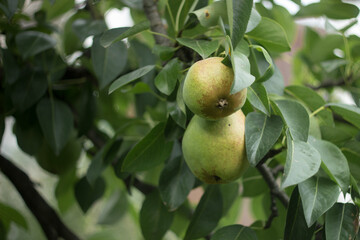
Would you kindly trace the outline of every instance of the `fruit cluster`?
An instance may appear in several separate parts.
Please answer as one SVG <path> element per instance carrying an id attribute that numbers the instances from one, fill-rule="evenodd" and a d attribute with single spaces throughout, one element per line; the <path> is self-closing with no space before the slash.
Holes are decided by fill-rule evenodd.
<path id="1" fill-rule="evenodd" d="M 209 184 L 222 183 L 227 183 L 238 179 L 244 172 L 249 165 L 246 157 L 245 142 L 245 117 L 241 109 L 245 102 L 247 90 L 246 88 L 235 94 L 230 94 L 234 78 L 233 70 L 222 63 L 223 58 L 217 57 L 214 57 L 199 61 L 192 65 L 188 72 L 184 83 L 183 94 L 184 102 L 195 115 L 191 120 L 184 134 L 182 145 L 185 160 L 193 174 L 202 181 Z"/>

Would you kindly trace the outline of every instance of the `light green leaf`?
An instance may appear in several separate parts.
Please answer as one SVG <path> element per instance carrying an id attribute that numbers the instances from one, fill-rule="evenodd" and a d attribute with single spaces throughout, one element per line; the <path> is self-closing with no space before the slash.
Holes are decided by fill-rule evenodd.
<path id="1" fill-rule="evenodd" d="M 156 77 L 155 80 L 155 85 L 159 91 L 167 95 L 170 95 L 174 90 L 176 86 L 177 82 L 178 75 L 181 68 L 179 60 L 177 58 L 173 59 L 165 65 L 165 66 Z"/>
<path id="2" fill-rule="evenodd" d="M 253 30 L 260 22 L 262 17 L 261 16 L 255 8 L 252 8 L 250 17 L 246 30 L 246 32 L 249 32 Z"/>
<path id="3" fill-rule="evenodd" d="M 357 231 L 358 231 L 358 227 L 355 223 L 359 221 L 359 212 L 357 208 L 354 204 L 350 203 L 342 204 L 344 203 L 337 203 L 326 213 L 325 222 L 325 231 L 326 239 L 329 240 L 355 239 Z"/>
<path id="4" fill-rule="evenodd" d="M 148 21 L 143 21 L 129 28 L 128 27 L 111 29 L 105 32 L 104 33 L 101 37 L 100 42 L 101 45 L 106 48 L 116 42 L 121 41 L 121 40 L 139 33 L 150 28 L 150 22 Z"/>
<path id="5" fill-rule="evenodd" d="M 215 232 L 213 236 L 212 235 L 211 240 L 256 240 L 258 239 L 255 232 L 251 228 L 240 225 L 230 225 L 221 228 Z"/>
<path id="6" fill-rule="evenodd" d="M 177 157 L 169 160 L 161 174 L 159 182 L 159 187 L 160 193 L 162 200 L 169 211 L 173 211 L 179 207 L 186 199 L 189 193 L 193 187 L 195 182 L 195 178 L 185 162 L 182 157 Z"/>
<path id="7" fill-rule="evenodd" d="M 145 75 L 155 68 L 155 66 L 153 65 L 148 65 L 144 67 L 143 67 L 126 74 L 122 76 L 117 79 L 110 85 L 108 93 L 110 94 L 119 88 L 120 88 L 133 81 Z"/>
<path id="8" fill-rule="evenodd" d="M 325 15 L 329 18 L 336 19 L 347 19 L 354 18 L 359 14 L 359 10 L 357 6 L 348 3 L 344 3 L 340 1 L 321 1 L 317 3 L 313 3 L 302 7 L 298 13 L 295 15 L 298 17 L 305 17 L 309 16 L 313 17 Z"/>
<path id="9" fill-rule="evenodd" d="M 308 227 L 314 224 L 317 219 L 332 207 L 337 200 L 339 195 L 339 188 L 336 183 L 326 178 L 318 176 L 314 176 L 303 182 L 298 185 L 301 198 L 304 210 L 305 217 Z"/>
<path id="10" fill-rule="evenodd" d="M 251 165 L 256 166 L 260 161 L 273 146 L 279 137 L 281 133 L 283 126 L 282 119 L 278 116 L 272 115 L 271 117 L 267 117 L 267 116 L 257 112 L 252 112 L 247 115 L 246 120 L 245 127 L 246 125 L 245 134 L 245 140 L 246 146 L 247 158 Z"/>
<path id="11" fill-rule="evenodd" d="M 344 193 L 346 193 L 350 184 L 350 172 L 347 160 L 339 148 L 335 145 L 329 142 L 317 139 L 311 137 L 308 142 L 320 153 L 322 161 L 324 165 L 324 169 L 330 177 L 332 179 L 338 184 Z"/>
<path id="12" fill-rule="evenodd" d="M 290 50 L 290 45 L 287 38 L 286 34 L 283 28 L 278 23 L 271 19 L 264 17 L 262 17 L 261 21 L 257 27 L 250 32 L 247 33 L 248 37 L 255 40 L 260 44 L 264 46 L 268 51 L 279 52 L 284 52 Z"/>
<path id="13" fill-rule="evenodd" d="M 287 154 L 283 180 L 282 185 L 283 188 L 293 185 L 298 184 L 304 181 L 317 173 L 321 164 L 321 156 L 313 146 L 309 143 L 297 140 L 292 140 L 290 136 L 289 131 L 287 131 Z"/>
<path id="14" fill-rule="evenodd" d="M 181 44 L 192 49 L 198 53 L 204 59 L 205 59 L 213 53 L 218 48 L 219 44 L 219 42 L 215 40 L 213 41 L 200 40 L 181 38 L 177 38 L 176 40 Z"/>
<path id="15" fill-rule="evenodd" d="M 120 41 L 114 44 L 107 48 L 101 47 L 98 36 L 94 38 L 92 47 L 91 52 L 92 65 L 99 82 L 100 89 L 102 89 L 118 76 L 123 70 L 126 64 L 127 56 L 127 49 L 124 43 Z"/>
<path id="16" fill-rule="evenodd" d="M 205 27 L 209 27 L 214 26 L 218 24 L 219 18 L 222 18 L 223 20 L 227 19 L 226 3 L 225 0 L 220 0 L 222 1 L 217 1 L 203 8 L 197 10 L 191 13 L 195 14 L 199 21 L 201 25 Z"/>
<path id="17" fill-rule="evenodd" d="M 340 103 L 330 103 L 326 105 L 326 106 L 330 107 L 332 111 L 339 115 L 346 120 L 358 128 L 360 128 L 360 108 L 356 106 L 349 105 Z"/>
<path id="18" fill-rule="evenodd" d="M 279 110 L 281 115 L 283 119 L 290 131 L 291 138 L 295 140 L 305 141 L 306 142 L 308 138 L 309 126 L 310 122 L 309 121 L 309 116 L 305 108 L 299 103 L 295 101 L 287 100 L 276 100 L 272 102 L 272 106 L 275 106 L 276 110 Z"/>
<path id="19" fill-rule="evenodd" d="M 58 100 L 54 99 L 52 100 L 44 98 L 38 104 L 36 108 L 37 116 L 43 133 L 46 140 L 53 150 L 58 155 L 68 141 L 71 135 L 73 128 L 73 116 L 71 111 L 69 107 L 64 103 Z"/>
<path id="20" fill-rule="evenodd" d="M 186 232 L 184 239 L 185 240 L 195 239 L 206 236 L 208 234 L 215 228 L 222 215 L 222 198 L 220 189 L 218 185 L 208 185 L 205 192 L 201 198 L 199 203 L 196 208 L 189 225 Z"/>
<path id="21" fill-rule="evenodd" d="M 170 156 L 172 148 L 173 142 L 168 142 L 165 140 L 164 133 L 165 123 L 159 123 L 139 142 L 132 148 L 125 158 L 122 167 L 122 171 L 129 172 L 133 172 L 146 170 L 156 166 L 162 163 Z"/>
<path id="22" fill-rule="evenodd" d="M 126 194 L 120 190 L 116 190 L 105 203 L 99 216 L 97 223 L 103 225 L 110 225 L 114 224 L 120 220 L 127 212 L 129 206 Z"/>

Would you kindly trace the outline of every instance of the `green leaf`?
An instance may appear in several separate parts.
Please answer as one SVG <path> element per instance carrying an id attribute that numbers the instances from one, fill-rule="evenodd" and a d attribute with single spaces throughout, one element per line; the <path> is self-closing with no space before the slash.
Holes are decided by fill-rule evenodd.
<path id="1" fill-rule="evenodd" d="M 116 190 L 110 197 L 105 204 L 99 216 L 97 223 L 103 225 L 111 225 L 117 223 L 127 212 L 129 206 L 126 194 L 120 190 Z"/>
<path id="2" fill-rule="evenodd" d="M 297 186 L 293 191 L 291 196 L 287 214 L 286 218 L 286 222 L 284 234 L 284 240 L 300 240 L 311 239 L 314 233 L 316 225 L 314 224 L 310 227 L 308 227 L 305 219 L 303 207 L 301 201 L 301 200 Z"/>
<path id="3" fill-rule="evenodd" d="M 42 131 L 47 142 L 52 148 L 57 156 L 68 141 L 70 137 L 73 130 L 73 122 L 74 122 L 72 113 L 69 107 L 64 103 L 60 101 L 55 99 L 51 100 L 44 97 L 38 104 L 36 108 L 37 115 Z"/>
<path id="4" fill-rule="evenodd" d="M 218 185 L 208 185 L 205 192 L 201 198 L 199 203 L 196 208 L 189 225 L 186 232 L 184 240 L 196 239 L 205 236 L 211 232 L 217 225 L 222 215 L 222 198 L 220 189 Z"/>
<path id="5" fill-rule="evenodd" d="M 182 157 L 177 157 L 169 160 L 161 174 L 159 182 L 159 187 L 160 193 L 162 200 L 167 208 L 172 211 L 178 208 L 186 199 L 189 193 L 192 189 L 195 182 L 195 178 L 186 164 Z"/>
<path id="6" fill-rule="evenodd" d="M 249 87 L 255 81 L 255 77 L 254 76 L 250 74 L 250 65 L 249 61 L 247 57 L 243 52 L 243 49 L 240 43 L 234 50 L 234 49 L 231 43 L 229 36 L 226 37 L 228 45 L 230 46 L 230 50 L 231 62 L 234 73 L 234 81 L 231 90 L 231 94 L 233 94 L 238 92 L 245 88 Z"/>
<path id="7" fill-rule="evenodd" d="M 165 65 L 165 66 L 159 73 L 156 77 L 155 80 L 155 85 L 159 91 L 167 95 L 170 95 L 174 90 L 176 86 L 177 82 L 178 75 L 181 68 L 180 61 L 176 58 L 174 59 L 173 59 Z"/>
<path id="8" fill-rule="evenodd" d="M 283 76 L 278 67 L 274 64 L 274 73 L 267 81 L 263 82 L 263 84 L 269 94 L 274 94 L 282 96 L 284 91 L 284 80 Z"/>
<path id="9" fill-rule="evenodd" d="M 338 184 L 343 192 L 346 193 L 349 187 L 350 183 L 350 172 L 346 157 L 343 154 L 339 148 L 335 145 L 329 142 L 313 138 L 309 138 L 309 143 L 320 153 L 322 161 L 324 165 L 325 170 L 330 177 L 332 179 Z"/>
<path id="10" fill-rule="evenodd" d="M 253 0 L 226 0 L 227 10 L 228 20 L 230 29 L 230 33 L 232 45 L 236 48 L 236 47 L 239 42 L 243 37 L 247 28 L 253 4 Z"/>
<path id="11" fill-rule="evenodd" d="M 346 120 L 358 128 L 360 128 L 360 108 L 356 106 L 349 105 L 340 103 L 330 103 L 326 105 L 326 106 L 330 107 L 332 111 L 339 115 Z"/>
<path id="12" fill-rule="evenodd" d="M 292 85 L 293 86 L 288 86 L 285 88 L 285 92 L 291 96 L 304 103 L 312 112 L 315 111 L 326 104 L 326 103 L 322 97 L 316 92 L 310 88 L 304 86 L 300 86 Z M 328 109 L 326 109 L 316 114 L 318 115 L 315 116 L 318 116 L 320 120 L 323 124 L 332 126 L 334 123 L 333 119 L 332 114 Z"/>
<path id="13" fill-rule="evenodd" d="M 45 93 L 48 85 L 46 75 L 42 72 L 27 70 L 22 72 L 17 82 L 15 83 L 11 92 L 11 98 L 14 105 L 18 110 L 23 111 L 29 108 L 35 104 Z"/>
<path id="14" fill-rule="evenodd" d="M 34 65 L 39 68 L 45 73 L 46 73 L 48 79 L 52 82 L 54 82 L 60 80 L 64 75 L 66 71 L 67 66 L 60 56 L 58 55 L 54 49 L 50 49 L 48 50 L 43 52 L 35 56 L 34 61 Z"/>
<path id="15" fill-rule="evenodd" d="M 324 2 L 314 3 L 310 4 L 302 7 L 300 10 L 296 15 L 298 17 L 305 17 L 309 16 L 313 17 L 325 15 L 329 18 L 336 19 L 347 19 L 354 18 L 359 14 L 359 10 L 357 6 L 348 3 L 344 3 L 340 1 L 322 1 Z"/>
<path id="16" fill-rule="evenodd" d="M 175 36 L 177 33 L 185 28 L 186 30 L 186 26 L 184 26 L 184 24 L 188 24 L 189 15 L 188 15 L 190 10 L 191 11 L 198 6 L 198 1 L 194 0 L 173 0 L 167 2 L 166 13 L 167 20 L 168 24 L 168 32 L 171 36 Z"/>
<path id="17" fill-rule="evenodd" d="M 146 170 L 156 166 L 164 162 L 170 155 L 172 148 L 173 142 L 168 142 L 165 140 L 164 133 L 165 123 L 159 123 L 139 142 L 135 146 L 127 155 L 122 166 L 122 170 L 127 172 L 131 172 L 140 171 Z"/>
<path id="18" fill-rule="evenodd" d="M 266 90 L 262 83 L 253 83 L 249 88 L 248 86 L 247 94 L 247 98 L 253 107 L 257 109 L 265 114 L 269 116 L 270 114 L 270 107 L 268 95 Z"/>
<path id="19" fill-rule="evenodd" d="M 252 166 L 256 166 L 260 161 L 273 146 L 279 137 L 281 133 L 283 126 L 282 120 L 279 116 L 273 115 L 270 117 L 257 112 L 251 112 L 246 116 L 245 131 L 245 137 L 247 157 L 248 160 Z"/>
<path id="20" fill-rule="evenodd" d="M 144 67 L 143 67 L 131 72 L 126 74 L 122 76 L 117 79 L 110 85 L 108 93 L 110 94 L 114 91 L 139 78 L 145 75 L 154 69 L 155 65 L 148 65 Z"/>
<path id="21" fill-rule="evenodd" d="M 201 25 L 205 27 L 209 27 L 217 25 L 220 18 L 224 20 L 227 19 L 226 3 L 225 0 L 221 0 L 223 1 L 217 1 L 203 8 L 197 10 L 191 13 L 195 14 L 199 21 Z"/>
<path id="22" fill-rule="evenodd" d="M 243 189 L 242 196 L 245 197 L 253 197 L 258 196 L 264 194 L 264 192 L 268 191 L 268 186 L 264 180 L 264 179 L 260 173 L 258 172 L 256 168 L 252 167 L 250 167 L 244 174 L 242 178 Z"/>
<path id="23" fill-rule="evenodd" d="M 301 198 L 303 206 L 305 218 L 308 226 L 309 227 L 315 223 L 317 219 L 332 207 L 337 200 L 339 195 L 339 188 L 336 183 L 326 178 L 318 176 L 314 176 L 303 182 L 299 183 L 299 191 Z"/>
<path id="24" fill-rule="evenodd" d="M 155 191 L 147 195 L 140 211 L 140 224 L 143 235 L 146 240 L 161 240 L 171 225 L 174 217 L 174 213 L 168 212 L 167 208 L 163 204 L 160 197 L 158 192 Z"/>
<path id="25" fill-rule="evenodd" d="M 252 8 L 250 17 L 249 21 L 247 25 L 246 32 L 249 32 L 253 30 L 260 22 L 262 17 L 261 16 L 255 8 Z"/>
<path id="26" fill-rule="evenodd" d="M 16 11 L 18 6 L 18 0 L 5 0 L 7 1 L 2 1 L 0 4 L 0 8 L 4 13 L 9 20 L 12 18 Z"/>
<path id="27" fill-rule="evenodd" d="M 111 47 L 105 48 L 100 45 L 99 38 L 97 35 L 93 40 L 93 44 L 91 49 L 91 53 L 92 65 L 99 82 L 100 89 L 102 89 L 119 75 L 123 70 L 126 65 L 127 55 L 127 49 L 124 43 L 120 41 L 115 44 L 111 45 Z"/>
<path id="28" fill-rule="evenodd" d="M 152 50 L 152 52 L 158 56 L 163 61 L 167 61 L 171 59 L 174 55 L 175 51 L 178 49 L 174 47 L 172 47 L 159 45 L 155 44 Z"/>
<path id="29" fill-rule="evenodd" d="M 182 38 L 177 38 L 176 40 L 182 45 L 183 45 L 192 49 L 198 53 L 204 59 L 205 59 L 209 56 L 214 52 L 215 52 L 219 45 L 219 42 L 215 40 L 211 41 L 201 40 L 192 39 Z"/>
<path id="30" fill-rule="evenodd" d="M 258 51 L 262 53 L 266 61 L 269 65 L 267 69 L 265 71 L 263 75 L 256 79 L 256 82 L 264 82 L 271 78 L 274 73 L 274 67 L 273 62 L 271 57 L 267 51 L 267 50 L 262 47 L 258 45 L 252 45 L 253 48 Z"/>
<path id="31" fill-rule="evenodd" d="M 50 0 L 44 0 L 43 2 L 42 9 L 47 13 L 47 17 L 48 19 L 52 19 L 56 18 L 72 9 L 75 9 L 75 0 L 56 0 L 58 1 Z"/>
<path id="32" fill-rule="evenodd" d="M 17 143 L 21 150 L 30 155 L 35 155 L 38 151 L 41 145 L 43 140 L 43 136 L 39 125 L 37 124 L 31 123 L 29 127 L 16 120 L 16 124 L 14 126 L 13 131 L 16 136 Z"/>
<path id="33" fill-rule="evenodd" d="M 0 49 L 1 55 L 2 53 L 3 64 L 3 68 L 5 79 L 6 82 L 10 85 L 16 82 L 20 74 L 21 70 L 16 61 L 15 57 L 9 49 Z"/>
<path id="34" fill-rule="evenodd" d="M 76 199 L 83 213 L 86 213 L 89 209 L 96 201 L 102 197 L 105 191 L 106 186 L 105 182 L 103 178 L 98 178 L 94 184 L 90 185 L 85 176 L 76 183 L 74 190 Z"/>
<path id="35" fill-rule="evenodd" d="M 353 140 L 346 143 L 341 149 L 344 154 L 346 157 L 349 165 L 350 171 L 351 173 L 358 182 L 360 182 L 360 161 L 359 163 L 360 155 L 360 142 L 356 141 Z"/>
<path id="36" fill-rule="evenodd" d="M 223 227 L 216 231 L 214 234 L 211 238 L 211 240 L 256 240 L 258 239 L 255 232 L 251 228 L 243 226 L 244 225 L 237 225 L 233 224 L 235 225 L 231 225 Z"/>
<path id="37" fill-rule="evenodd" d="M 295 101 L 287 100 L 276 100 L 271 102 L 277 107 L 283 119 L 290 131 L 291 138 L 295 140 L 305 141 L 306 142 L 308 138 L 309 126 L 310 122 L 309 121 L 309 116 L 305 108 L 299 103 Z"/>
<path id="38" fill-rule="evenodd" d="M 39 53 L 55 46 L 56 44 L 56 40 L 50 36 L 46 34 L 41 32 L 31 31 L 23 31 L 16 35 L 15 40 L 16 40 L 16 44 L 23 58 L 26 59 Z"/>
<path id="39" fill-rule="evenodd" d="M 82 42 L 88 37 L 100 34 L 106 30 L 107 28 L 106 24 L 104 20 L 81 19 L 80 19 L 78 19 L 73 22 L 72 27 L 74 32 L 80 40 Z"/>
<path id="40" fill-rule="evenodd" d="M 150 28 L 150 22 L 148 21 L 143 21 L 129 28 L 128 27 L 111 29 L 105 32 L 104 33 L 101 37 L 100 42 L 101 46 L 105 47 L 106 48 L 115 43 L 124 39 L 132 36 Z"/>
<path id="41" fill-rule="evenodd" d="M 358 230 L 358 224 L 355 223 L 359 221 L 359 212 L 357 208 L 354 204 L 350 203 L 337 203 L 326 213 L 325 222 L 325 229 L 326 239 L 329 240 L 356 239 L 356 234 Z"/>
<path id="42" fill-rule="evenodd" d="M 292 140 L 289 135 L 289 131 L 287 131 L 287 154 L 283 180 L 282 185 L 283 188 L 300 183 L 317 173 L 321 164 L 321 156 L 314 147 L 310 144 L 306 142 L 296 140 Z"/>
<path id="43" fill-rule="evenodd" d="M 255 40 L 260 44 L 264 46 L 268 51 L 279 52 L 283 52 L 288 51 L 291 49 L 285 32 L 283 28 L 278 23 L 271 19 L 264 17 L 262 17 L 261 21 L 257 27 L 250 32 L 247 33 L 248 37 Z"/>
<path id="44" fill-rule="evenodd" d="M 12 207 L 0 202 L 0 219 L 4 220 L 2 221 L 13 222 L 27 231 L 28 227 L 26 220 L 22 214 L 19 211 Z"/>

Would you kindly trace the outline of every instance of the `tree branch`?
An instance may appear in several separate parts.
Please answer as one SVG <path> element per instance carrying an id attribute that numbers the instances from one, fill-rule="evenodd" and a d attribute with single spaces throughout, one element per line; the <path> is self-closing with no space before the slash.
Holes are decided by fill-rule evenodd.
<path id="1" fill-rule="evenodd" d="M 41 226 L 48 240 L 56 240 L 60 238 L 67 240 L 79 240 L 80 238 L 75 235 L 61 220 L 55 211 L 42 197 L 37 191 L 34 186 L 34 183 L 30 179 L 27 174 L 17 167 L 10 161 L 0 154 L 0 169 L 3 173 L 12 183 L 20 194 L 23 199 L 25 203 L 36 218 Z"/>
<path id="2" fill-rule="evenodd" d="M 346 84 L 348 82 L 352 80 L 352 75 L 350 75 L 344 78 L 339 79 L 341 80 L 335 80 L 331 79 L 325 80 L 318 85 L 319 86 L 314 86 L 307 84 L 305 85 L 312 89 L 314 90 L 318 90 L 324 88 L 329 88 L 338 86 L 342 86 Z"/>
<path id="3" fill-rule="evenodd" d="M 143 0 L 143 5 L 144 11 L 147 17 L 150 22 L 150 27 L 153 32 L 157 32 L 162 34 L 167 35 L 167 32 L 164 25 L 163 24 L 159 13 L 157 7 L 157 0 Z M 162 36 L 158 35 L 154 35 L 155 40 L 157 44 L 164 46 L 171 46 L 172 44 L 170 40 Z"/>
<path id="4" fill-rule="evenodd" d="M 276 203 L 276 197 L 273 192 L 273 191 L 270 192 L 271 196 L 271 207 L 270 205 L 271 214 L 268 219 L 264 227 L 264 229 L 267 229 L 271 227 L 272 222 L 274 218 L 278 216 L 278 211 Z"/>

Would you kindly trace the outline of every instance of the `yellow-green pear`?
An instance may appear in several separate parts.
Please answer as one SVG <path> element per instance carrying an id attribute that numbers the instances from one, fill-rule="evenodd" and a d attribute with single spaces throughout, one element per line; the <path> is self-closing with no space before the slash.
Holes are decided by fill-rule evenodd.
<path id="1" fill-rule="evenodd" d="M 234 79 L 234 74 L 232 69 L 222 63 L 223 58 L 219 57 L 214 57 L 206 59 L 197 62 L 191 66 L 184 81 L 183 95 L 184 102 L 193 113 L 209 120 L 216 120 L 230 115 L 240 109 L 244 105 L 246 98 L 247 90 L 246 88 L 234 94 L 230 94 L 231 89 Z"/>
<path id="2" fill-rule="evenodd" d="M 235 113 L 227 117 L 214 121 L 210 121 L 195 115 L 191 120 L 185 132 L 182 143 L 183 154 L 186 162 L 190 169 L 196 177 L 206 183 L 212 184 L 219 183 L 229 183 L 239 178 L 247 168 L 249 164 L 246 157 L 245 142 L 245 117 L 242 111 L 240 110 Z"/>

